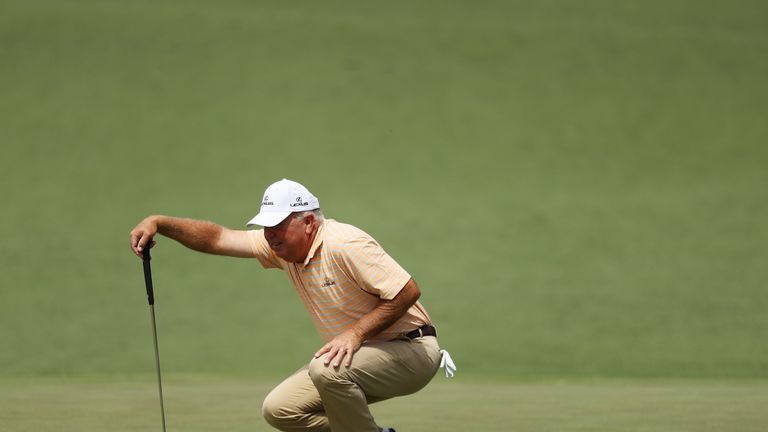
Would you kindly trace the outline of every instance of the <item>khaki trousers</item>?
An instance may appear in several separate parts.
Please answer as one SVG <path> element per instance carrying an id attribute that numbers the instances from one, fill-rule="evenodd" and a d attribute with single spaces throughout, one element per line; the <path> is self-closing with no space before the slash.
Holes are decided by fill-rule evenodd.
<path id="1" fill-rule="evenodd" d="M 367 404 L 403 395 L 411 394 L 423 388 L 433 378 L 439 367 L 441 356 L 435 336 L 427 336 L 414 339 L 401 339 L 385 342 L 367 342 L 356 353 L 349 368 L 342 366 L 336 368 L 323 364 L 323 357 L 313 360 L 273 389 L 265 399 L 263 405 L 263 415 L 268 423 L 281 431 L 342 432 L 380 432 Z"/>

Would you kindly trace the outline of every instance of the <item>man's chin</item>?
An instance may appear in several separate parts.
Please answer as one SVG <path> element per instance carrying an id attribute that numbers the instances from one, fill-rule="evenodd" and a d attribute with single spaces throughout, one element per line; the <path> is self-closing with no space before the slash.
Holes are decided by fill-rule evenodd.
<path id="1" fill-rule="evenodd" d="M 298 262 L 294 257 L 286 255 L 283 253 L 276 251 L 275 250 L 275 254 L 280 258 L 287 262 L 291 262 L 293 263 Z"/>

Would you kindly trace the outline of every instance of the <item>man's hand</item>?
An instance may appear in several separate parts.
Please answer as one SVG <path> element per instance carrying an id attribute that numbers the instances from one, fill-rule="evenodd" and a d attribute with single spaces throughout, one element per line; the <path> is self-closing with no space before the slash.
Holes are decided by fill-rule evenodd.
<path id="1" fill-rule="evenodd" d="M 336 337 L 321 348 L 314 356 L 316 358 L 326 355 L 324 362 L 326 366 L 332 363 L 333 367 L 336 368 L 343 363 L 346 368 L 350 366 L 354 355 L 359 349 L 363 342 L 363 338 L 357 334 L 354 330 L 349 330 Z"/>
<path id="2" fill-rule="evenodd" d="M 346 368 L 350 366 L 354 355 L 359 349 L 364 341 L 376 335 L 394 323 L 407 312 L 408 308 L 415 304 L 421 293 L 415 281 L 411 278 L 392 300 L 381 300 L 377 307 L 357 321 L 352 328 L 337 336 L 315 353 L 314 357 L 318 358 L 325 355 L 324 363 L 326 366 L 332 363 L 334 368 L 343 363 Z"/>
<path id="3" fill-rule="evenodd" d="M 143 251 L 145 247 L 153 247 L 155 244 L 153 238 L 158 231 L 158 226 L 154 219 L 150 216 L 141 221 L 130 233 L 130 243 L 132 251 L 140 258 L 143 258 Z"/>

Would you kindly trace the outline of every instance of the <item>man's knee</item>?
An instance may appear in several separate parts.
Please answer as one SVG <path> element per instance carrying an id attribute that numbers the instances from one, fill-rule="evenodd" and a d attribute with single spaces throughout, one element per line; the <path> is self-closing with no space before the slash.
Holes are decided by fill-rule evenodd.
<path id="1" fill-rule="evenodd" d="M 309 364 L 308 373 L 312 381 L 316 387 L 320 388 L 330 382 L 332 382 L 338 379 L 340 371 L 345 370 L 343 366 L 340 368 L 334 368 L 329 365 L 325 365 L 323 358 L 314 358 Z"/>
<path id="2" fill-rule="evenodd" d="M 265 420 L 271 425 L 279 429 L 279 426 L 284 416 L 284 413 L 281 413 L 281 407 L 278 402 L 273 399 L 271 394 L 264 399 L 262 407 L 262 414 Z"/>
<path id="3" fill-rule="evenodd" d="M 289 407 L 284 404 L 286 403 L 273 395 L 275 394 L 271 393 L 264 399 L 262 406 L 262 415 L 264 418 L 270 425 L 279 430 L 289 430 L 287 428 L 291 426 L 294 421 L 296 413 L 291 411 Z"/>

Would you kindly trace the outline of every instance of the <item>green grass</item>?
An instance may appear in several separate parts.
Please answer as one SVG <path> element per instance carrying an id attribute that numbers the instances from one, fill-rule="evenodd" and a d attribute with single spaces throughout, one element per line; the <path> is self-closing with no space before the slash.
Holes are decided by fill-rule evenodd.
<path id="1" fill-rule="evenodd" d="M 282 176 L 302 181 L 319 197 L 327 215 L 368 230 L 421 283 L 424 303 L 466 376 L 500 380 L 620 378 L 763 379 L 768 378 L 768 293 L 767 169 L 768 9 L 765 2 L 614 1 L 390 2 L 375 5 L 342 2 L 14 1 L 0 0 L 0 195 L 4 201 L 0 219 L 0 376 L 49 377 L 147 373 L 152 368 L 151 339 L 140 265 L 127 248 L 128 231 L 146 214 L 161 213 L 209 219 L 237 228 L 257 212 L 262 188 Z M 168 372 L 261 379 L 280 377 L 303 362 L 321 344 L 284 274 L 262 271 L 256 262 L 201 256 L 162 239 L 154 255 L 160 346 Z"/>
<path id="2" fill-rule="evenodd" d="M 595 382 L 548 383 L 493 383 L 445 382 L 441 378 L 416 395 L 383 402 L 372 406 L 372 410 L 379 423 L 412 432 L 455 430 L 499 432 L 515 431 L 524 432 L 543 431 L 578 432 L 593 431 L 692 432 L 713 431 L 756 432 L 764 430 L 768 415 L 763 408 L 768 402 L 768 387 L 763 383 L 651 382 L 647 383 Z M 18 432 L 68 432 L 109 429 L 114 430 L 151 431 L 160 429 L 160 413 L 156 387 L 149 380 L 81 382 L 58 381 L 0 385 L 0 427 Z M 247 380 L 184 379 L 169 381 L 164 388 L 168 431 L 207 431 L 255 432 L 272 430 L 260 416 L 261 401 L 275 383 Z"/>

